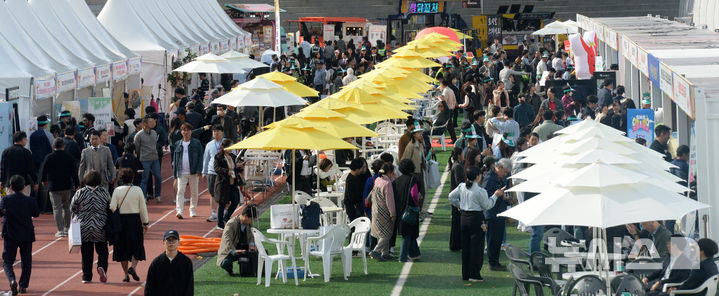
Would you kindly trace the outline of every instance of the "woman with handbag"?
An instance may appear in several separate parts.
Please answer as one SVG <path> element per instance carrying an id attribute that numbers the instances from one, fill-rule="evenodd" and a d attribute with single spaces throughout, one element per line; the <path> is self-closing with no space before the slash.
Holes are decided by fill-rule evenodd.
<path id="1" fill-rule="evenodd" d="M 461 217 L 462 253 L 462 278 L 467 281 L 474 282 L 481 282 L 483 279 L 480 273 L 483 264 L 484 250 L 484 231 L 483 227 L 484 219 L 483 211 L 492 208 L 496 202 L 498 197 L 504 196 L 504 188 L 497 190 L 490 198 L 486 191 L 481 186 L 482 179 L 485 167 L 481 170 L 475 166 L 468 166 L 465 171 L 466 181 L 458 185 L 449 195 L 449 200 L 452 205 L 460 209 Z"/>
<path id="2" fill-rule="evenodd" d="M 112 260 L 116 262 L 120 262 L 125 274 L 123 282 L 128 282 L 131 275 L 134 281 L 141 281 L 136 272 L 137 263 L 146 259 L 143 234 L 147 231 L 149 219 L 144 196 L 140 187 L 133 185 L 134 171 L 128 168 L 124 168 L 120 170 L 119 178 L 123 185 L 115 189 L 109 207 L 113 213 L 119 212 L 121 224 L 122 225 L 118 243 L 114 245 Z M 133 262 L 128 269 L 128 261 Z"/>
<path id="3" fill-rule="evenodd" d="M 389 163 L 385 163 L 379 172 L 380 176 L 374 182 L 374 186 L 370 194 L 372 202 L 372 224 L 371 235 L 379 240 L 370 256 L 380 261 L 390 260 L 394 258 L 389 252 L 390 243 L 391 237 L 394 233 L 394 227 L 397 215 L 395 207 L 394 192 L 390 178 L 394 171 L 394 166 Z"/>
<path id="4" fill-rule="evenodd" d="M 221 146 L 218 152 L 214 157 L 214 169 L 217 174 L 214 190 L 214 199 L 218 205 L 218 222 L 217 229 L 224 229 L 225 224 L 231 217 L 237 206 L 240 200 L 239 186 L 243 186 L 243 181 L 241 177 L 242 171 L 242 163 L 235 165 L 235 155 L 228 149 L 232 144 L 232 140 L 226 139 L 222 141 Z"/>
<path id="5" fill-rule="evenodd" d="M 419 235 L 419 202 L 420 198 L 419 189 L 420 182 L 414 172 L 414 163 L 408 159 L 404 159 L 399 164 L 399 169 L 402 175 L 393 182 L 395 200 L 397 217 L 401 217 L 398 226 L 398 231 L 403 237 L 400 253 L 399 262 L 407 262 L 409 259 L 414 260 L 420 259 L 420 252 L 419 247 L 416 241 Z"/>
<path id="6" fill-rule="evenodd" d="M 94 170 L 89 170 L 84 176 L 82 182 L 85 186 L 78 190 L 73 197 L 71 204 L 71 213 L 76 216 L 80 226 L 81 238 L 82 270 L 83 274 L 82 279 L 82 283 L 88 283 L 92 281 L 92 269 L 94 256 L 93 252 L 97 252 L 98 258 L 97 271 L 101 282 L 107 282 L 108 255 L 109 257 L 107 238 L 105 228 L 108 217 L 108 210 L 111 197 L 105 187 L 101 185 L 101 177 L 100 173 Z"/>

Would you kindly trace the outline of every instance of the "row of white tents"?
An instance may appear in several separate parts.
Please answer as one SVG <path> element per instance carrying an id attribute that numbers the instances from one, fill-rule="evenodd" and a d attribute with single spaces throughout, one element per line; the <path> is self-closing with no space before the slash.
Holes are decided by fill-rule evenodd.
<path id="1" fill-rule="evenodd" d="M 4 93 L 6 88 L 17 86 L 18 106 L 21 129 L 27 130 L 34 116 L 41 114 L 53 114 L 54 104 L 79 98 L 107 95 L 107 90 L 117 86 L 123 90 L 139 88 L 141 78 L 154 87 L 153 94 L 159 95 L 158 85 L 167 90 L 166 78 L 171 69 L 173 60 L 183 57 L 186 49 L 199 55 L 210 52 L 220 54 L 227 51 L 245 48 L 249 43 L 250 35 L 236 26 L 215 0 L 109 0 L 97 19 L 83 0 L 0 0 L 0 61 L 0 92 Z"/>

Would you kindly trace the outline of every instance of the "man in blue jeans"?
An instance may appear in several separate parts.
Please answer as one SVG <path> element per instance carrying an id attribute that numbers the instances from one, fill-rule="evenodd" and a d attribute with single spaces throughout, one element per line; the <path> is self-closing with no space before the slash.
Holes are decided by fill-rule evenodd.
<path id="1" fill-rule="evenodd" d="M 147 185 L 151 172 L 154 177 L 155 190 L 155 195 L 154 195 L 158 202 L 160 201 L 162 180 L 160 174 L 160 161 L 156 150 L 156 146 L 158 139 L 158 134 L 153 129 L 156 124 L 156 120 L 147 115 L 143 119 L 143 129 L 135 135 L 134 142 L 137 151 L 138 157 L 142 165 L 144 170 L 142 174 L 141 187 L 147 199 L 153 197 L 146 192 Z"/>

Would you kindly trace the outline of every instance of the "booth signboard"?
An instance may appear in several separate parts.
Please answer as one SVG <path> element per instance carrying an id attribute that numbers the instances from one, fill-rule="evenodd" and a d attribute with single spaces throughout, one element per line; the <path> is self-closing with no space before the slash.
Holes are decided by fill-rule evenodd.
<path id="1" fill-rule="evenodd" d="M 77 84 L 78 88 L 82 88 L 91 86 L 95 85 L 95 69 L 91 67 L 92 68 L 83 69 L 79 69 L 77 72 Z"/>
<path id="2" fill-rule="evenodd" d="M 638 46 L 636 46 L 637 50 L 637 54 L 636 58 L 637 62 L 637 67 L 640 71 L 642 73 L 645 75 L 648 75 L 648 53 Z"/>
<path id="3" fill-rule="evenodd" d="M 673 94 L 673 75 L 671 70 L 663 64 L 664 63 L 659 62 L 659 85 L 661 90 L 666 94 L 671 97 Z"/>
<path id="4" fill-rule="evenodd" d="M 656 86 L 660 86 L 659 67 L 659 63 L 660 65 L 659 59 L 654 56 L 651 54 L 647 54 L 647 69 L 648 77 L 652 83 Z"/>
<path id="5" fill-rule="evenodd" d="M 333 24 L 324 24 L 323 27 L 323 40 L 326 41 L 331 41 L 335 40 L 335 25 Z"/>
<path id="6" fill-rule="evenodd" d="M 693 96 L 693 89 L 691 85 L 686 81 L 684 77 L 676 73 L 673 73 L 673 100 L 690 118 L 694 119 Z"/>
<path id="7" fill-rule="evenodd" d="M 35 79 L 35 91 L 36 99 L 40 99 L 50 97 L 56 94 L 56 81 L 54 76 L 46 76 L 46 77 Z"/>
<path id="8" fill-rule="evenodd" d="M 109 81 L 111 77 L 111 73 L 110 66 L 108 63 L 107 65 L 97 66 L 95 69 L 95 79 L 96 83 L 100 83 Z"/>
<path id="9" fill-rule="evenodd" d="M 650 109 L 628 109 L 627 112 L 627 137 L 632 139 L 643 138 L 649 143 L 653 142 L 654 138 L 654 129 L 655 125 L 654 110 Z"/>
<path id="10" fill-rule="evenodd" d="M 593 74 L 593 79 L 597 80 L 596 81 L 596 88 L 597 90 L 601 88 L 601 86 L 605 80 L 616 81 L 616 72 L 614 71 L 595 71 Z"/>
<path id="11" fill-rule="evenodd" d="M 57 92 L 60 93 L 71 90 L 75 89 L 77 84 L 76 83 L 76 75 L 75 71 L 71 71 L 65 73 L 57 74 L 56 77 Z"/>
<path id="12" fill-rule="evenodd" d="M 20 94 L 19 87 L 17 86 L 13 87 L 9 87 L 5 89 L 5 101 L 8 102 L 14 100 L 16 100 L 20 98 Z"/>
<path id="13" fill-rule="evenodd" d="M 111 119 L 113 110 L 112 107 L 112 99 L 109 97 L 89 97 L 88 100 L 88 108 L 87 112 L 93 114 L 95 117 L 94 128 L 99 129 L 106 128 L 108 123 L 112 123 Z"/>
<path id="14" fill-rule="evenodd" d="M 15 113 L 12 102 L 0 102 L 0 149 L 3 151 L 13 143 L 12 139 L 14 131 Z M 0 157 L 0 162 L 4 161 Z"/>
<path id="15" fill-rule="evenodd" d="M 112 64 L 112 72 L 114 81 L 122 80 L 123 79 L 127 77 L 127 72 L 128 74 L 127 68 L 127 64 L 124 62 L 118 62 Z"/>
<path id="16" fill-rule="evenodd" d="M 377 46 L 377 41 L 382 41 L 383 44 L 386 44 L 386 26 L 382 25 L 374 25 L 370 24 L 369 26 L 368 37 L 369 42 L 375 46 Z"/>
<path id="17" fill-rule="evenodd" d="M 486 19 L 487 29 L 487 35 L 488 41 L 490 44 L 494 42 L 493 40 L 496 39 L 501 39 L 501 35 L 502 30 L 500 25 L 499 22 L 499 17 L 497 16 L 492 15 L 488 15 Z"/>

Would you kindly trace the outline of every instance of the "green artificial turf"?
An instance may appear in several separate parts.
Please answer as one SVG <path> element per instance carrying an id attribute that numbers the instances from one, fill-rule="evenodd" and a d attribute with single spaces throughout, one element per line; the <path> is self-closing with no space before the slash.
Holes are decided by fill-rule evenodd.
<path id="1" fill-rule="evenodd" d="M 274 273 L 277 267 L 273 267 L 273 277 L 270 288 L 264 288 L 264 276 L 261 286 L 256 285 L 256 278 L 229 277 L 224 270 L 216 266 L 216 259 L 212 258 L 195 272 L 195 295 L 232 295 L 236 293 L 243 295 L 333 295 L 337 296 L 358 295 L 390 295 L 397 281 L 404 264 L 397 262 L 378 262 L 368 257 L 368 275 L 363 274 L 362 258 L 353 258 L 352 273 L 346 282 L 342 277 L 342 268 L 340 259 L 336 257 L 333 264 L 331 282 L 324 283 L 322 276 L 309 278 L 296 287 L 291 279 L 284 285 L 280 279 L 274 280 Z M 447 178 L 426 235 L 420 246 L 422 258 L 413 264 L 409 275 L 402 291 L 402 295 L 512 295 L 513 282 L 508 272 L 489 272 L 486 259 L 482 272 L 485 282 L 470 284 L 461 280 L 461 252 L 450 252 L 448 246 L 450 231 L 450 208 L 447 198 L 449 187 L 449 180 Z M 528 247 L 529 233 L 519 233 L 514 225 L 508 225 L 507 242 L 524 248 Z M 437 155 L 441 174 L 444 170 L 450 151 L 442 152 L 439 147 Z M 323 274 L 321 258 L 310 258 L 310 268 L 314 273 Z M 269 211 L 265 211 L 255 226 L 264 231 L 269 225 Z M 398 238 L 395 254 L 398 255 L 402 238 Z M 429 190 L 428 195 L 430 199 L 434 196 L 435 190 Z M 289 195 L 278 203 L 289 203 Z M 508 263 L 502 251 L 502 264 Z M 274 246 L 267 246 L 270 250 L 274 251 Z M 302 261 L 298 261 L 298 266 L 302 265 Z"/>

